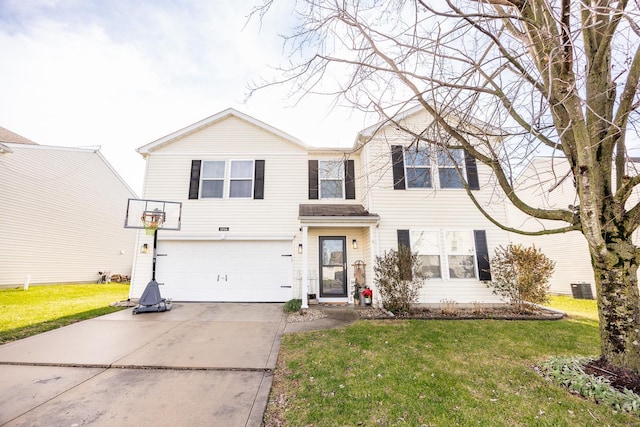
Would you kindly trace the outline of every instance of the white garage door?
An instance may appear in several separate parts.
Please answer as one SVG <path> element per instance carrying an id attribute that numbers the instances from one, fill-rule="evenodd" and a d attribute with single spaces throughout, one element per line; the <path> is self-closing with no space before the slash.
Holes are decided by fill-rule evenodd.
<path id="1" fill-rule="evenodd" d="M 163 297 L 179 301 L 218 301 L 241 302 L 283 302 L 292 298 L 292 258 L 290 241 L 158 241 L 156 279 L 161 285 L 160 290 Z"/>

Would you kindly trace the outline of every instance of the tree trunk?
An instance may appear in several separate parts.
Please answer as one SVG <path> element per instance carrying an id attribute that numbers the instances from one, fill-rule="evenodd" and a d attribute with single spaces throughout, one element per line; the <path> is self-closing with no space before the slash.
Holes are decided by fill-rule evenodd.
<path id="1" fill-rule="evenodd" d="M 628 368 L 640 374 L 640 301 L 637 276 L 639 254 L 637 249 L 629 239 L 614 241 L 608 240 L 606 254 L 595 253 L 592 246 L 591 254 L 595 277 L 599 312 L 601 344 L 601 355 L 609 362 L 616 366 Z"/>

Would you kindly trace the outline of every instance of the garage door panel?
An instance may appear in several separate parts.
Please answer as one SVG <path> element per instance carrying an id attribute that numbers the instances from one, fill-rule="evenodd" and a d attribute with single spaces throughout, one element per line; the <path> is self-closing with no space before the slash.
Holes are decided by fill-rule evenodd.
<path id="1" fill-rule="evenodd" d="M 164 254 L 157 260 L 157 280 L 162 284 L 160 290 L 163 296 L 178 301 L 213 301 L 282 302 L 292 298 L 292 270 L 291 241 L 159 241 L 158 254 Z"/>

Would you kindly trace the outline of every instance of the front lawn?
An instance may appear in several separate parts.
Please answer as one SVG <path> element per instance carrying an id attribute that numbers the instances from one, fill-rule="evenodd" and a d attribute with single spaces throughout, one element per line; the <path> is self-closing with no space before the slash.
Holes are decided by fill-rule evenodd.
<path id="1" fill-rule="evenodd" d="M 109 303 L 127 299 L 130 286 L 126 283 L 110 283 L 108 284 L 87 284 L 32 286 L 25 291 L 21 288 L 0 290 L 0 344 L 22 338 L 90 318 L 120 310 L 123 307 L 110 307 Z"/>
<path id="2" fill-rule="evenodd" d="M 566 312 L 571 318 L 579 318 L 598 322 L 597 304 L 596 300 L 584 299 L 575 299 L 569 296 L 559 295 L 550 296 L 550 301 L 547 306 Z"/>
<path id="3" fill-rule="evenodd" d="M 333 426 L 337 425 L 466 426 L 579 426 L 596 425 L 627 426 L 640 424 L 638 417 L 628 414 L 617 414 L 608 406 L 596 404 L 568 393 L 566 389 L 552 384 L 534 371 L 533 366 L 555 355 L 596 355 L 600 352 L 597 321 L 571 315 L 569 319 L 558 321 L 498 321 L 494 320 L 456 321 L 449 320 L 361 321 L 343 329 L 286 335 L 283 340 L 266 417 L 267 425 Z"/>

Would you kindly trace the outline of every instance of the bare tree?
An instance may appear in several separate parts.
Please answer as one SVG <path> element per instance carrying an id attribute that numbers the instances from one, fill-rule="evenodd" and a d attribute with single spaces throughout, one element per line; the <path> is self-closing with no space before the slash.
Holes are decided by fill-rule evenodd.
<path id="1" fill-rule="evenodd" d="M 640 179 L 640 175 L 629 173 L 626 137 L 634 134 L 633 121 L 640 107 L 640 0 L 448 0 L 433 2 L 426 0 L 299 0 L 296 4 L 300 25 L 286 38 L 292 62 L 275 81 L 263 85 L 288 83 L 300 97 L 315 93 L 333 94 L 361 110 L 378 113 L 389 121 L 402 109 L 419 104 L 434 120 L 424 132 L 407 129 L 418 144 L 441 144 L 448 148 L 462 148 L 492 169 L 498 184 L 510 202 L 531 217 L 558 222 L 555 229 L 541 229 L 534 234 L 560 233 L 579 229 L 588 242 L 598 296 L 602 355 L 611 363 L 640 372 L 640 302 L 637 279 L 640 252 L 631 239 L 640 222 L 640 205 L 631 196 Z M 579 205 L 565 209 L 544 209 L 525 203 L 512 186 L 513 169 L 541 149 L 565 157 L 573 173 Z M 269 0 L 256 13 L 264 13 L 270 5 Z M 510 229 L 491 218 L 499 227 Z M 428 137 L 445 133 L 446 137 Z"/>

